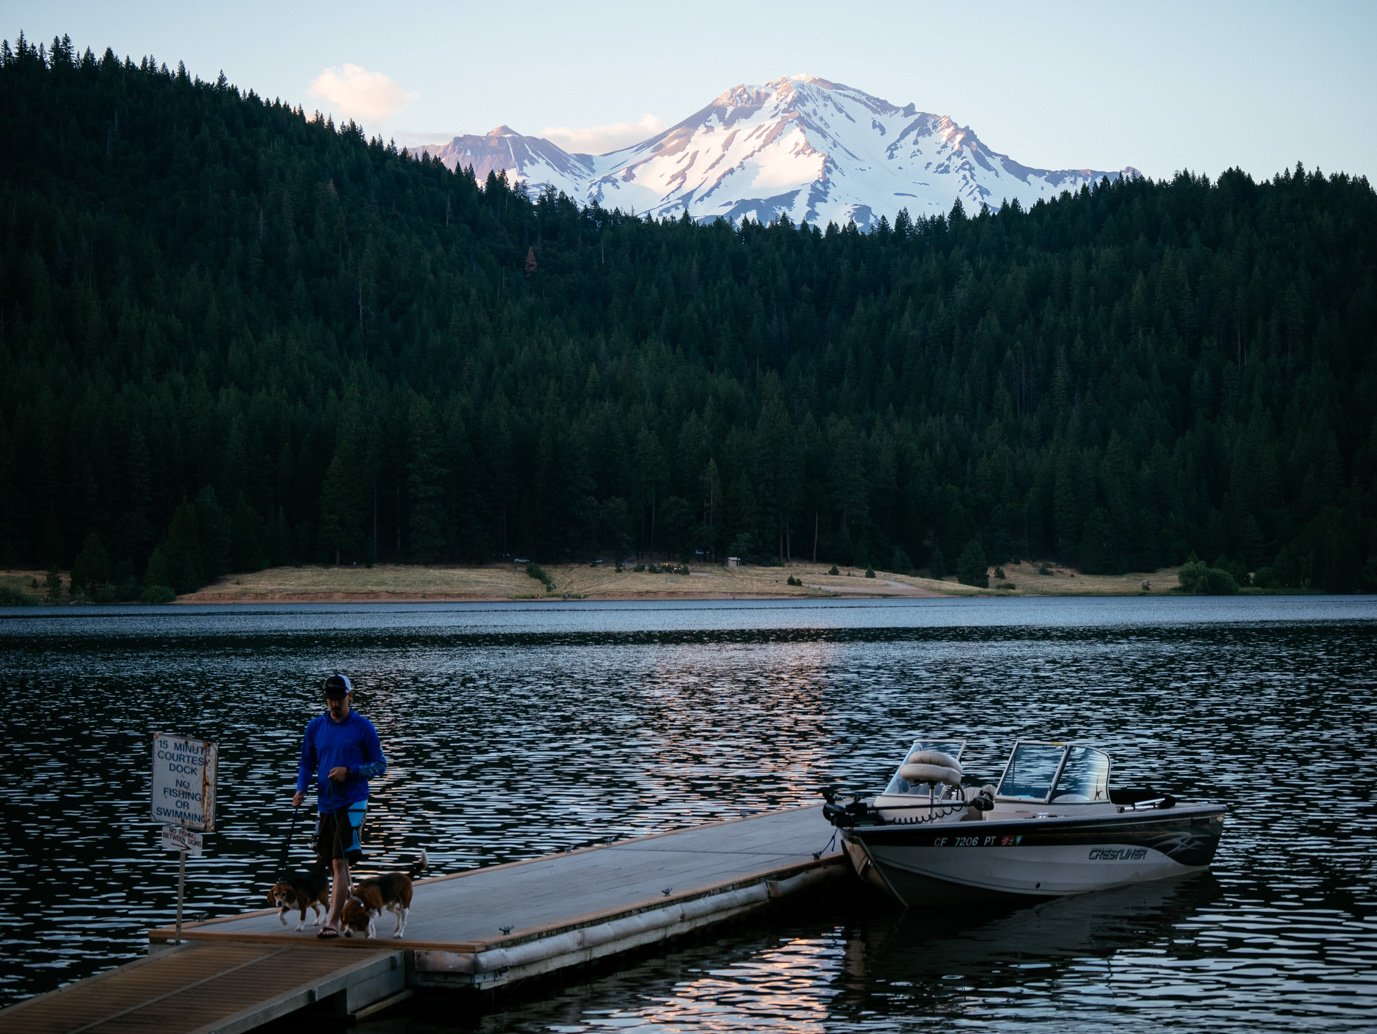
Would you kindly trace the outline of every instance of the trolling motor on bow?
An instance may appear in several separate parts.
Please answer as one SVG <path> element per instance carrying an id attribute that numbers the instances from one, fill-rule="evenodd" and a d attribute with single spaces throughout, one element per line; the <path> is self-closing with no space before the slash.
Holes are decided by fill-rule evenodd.
<path id="1" fill-rule="evenodd" d="M 830 785 L 822 789 L 824 800 L 823 813 L 830 823 L 838 827 L 855 825 L 857 821 L 869 818 L 872 814 L 872 810 L 867 802 L 854 797 L 844 804 L 837 801 L 839 786 Z"/>

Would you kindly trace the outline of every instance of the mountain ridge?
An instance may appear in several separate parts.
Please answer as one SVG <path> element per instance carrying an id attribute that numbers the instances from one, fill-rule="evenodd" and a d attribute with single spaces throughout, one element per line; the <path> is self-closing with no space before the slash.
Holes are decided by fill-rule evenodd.
<path id="1" fill-rule="evenodd" d="M 901 107 L 854 88 L 812 75 L 783 76 L 760 85 L 738 83 L 683 120 L 638 143 L 599 155 L 567 152 L 545 138 L 523 135 L 503 125 L 482 136 L 464 135 L 422 149 L 451 168 L 472 168 L 478 180 L 499 172 L 535 193 L 551 187 L 577 201 L 662 217 L 686 214 L 701 221 L 750 218 L 766 222 L 785 216 L 796 222 L 849 222 L 868 229 L 906 209 L 914 217 L 946 213 L 957 199 L 974 210 L 1016 200 L 1025 206 L 1099 180 L 1142 175 L 1130 165 L 1118 170 L 1032 168 L 986 146 L 974 131 L 944 115 L 921 111 L 912 102 Z"/>

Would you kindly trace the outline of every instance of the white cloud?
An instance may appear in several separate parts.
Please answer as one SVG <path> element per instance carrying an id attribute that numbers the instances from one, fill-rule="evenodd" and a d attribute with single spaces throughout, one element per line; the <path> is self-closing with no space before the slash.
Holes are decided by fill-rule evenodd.
<path id="1" fill-rule="evenodd" d="M 539 134 L 570 153 L 603 154 L 638 143 L 660 132 L 664 127 L 663 121 L 648 112 L 639 121 L 614 123 L 605 125 L 585 128 L 551 127 L 543 129 Z"/>
<path id="2" fill-rule="evenodd" d="M 392 79 L 378 72 L 370 72 L 357 65 L 347 64 L 340 67 L 325 69 L 310 85 L 310 95 L 326 100 L 336 115 L 374 126 L 384 122 L 402 106 L 418 97 L 418 92 L 406 92 Z"/>

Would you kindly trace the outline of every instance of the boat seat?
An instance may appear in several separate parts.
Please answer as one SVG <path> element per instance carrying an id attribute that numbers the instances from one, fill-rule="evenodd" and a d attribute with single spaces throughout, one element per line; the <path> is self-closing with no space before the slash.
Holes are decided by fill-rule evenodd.
<path id="1" fill-rule="evenodd" d="M 1092 799 L 1084 794 L 1074 793 L 1062 793 L 1052 798 L 1052 803 L 1083 803 L 1088 802 Z"/>

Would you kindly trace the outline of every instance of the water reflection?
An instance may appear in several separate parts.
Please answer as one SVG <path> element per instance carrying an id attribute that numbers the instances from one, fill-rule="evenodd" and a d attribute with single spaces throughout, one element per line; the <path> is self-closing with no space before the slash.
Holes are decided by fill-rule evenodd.
<path id="1" fill-rule="evenodd" d="M 1209 1004 L 1236 993 L 1227 970 L 1211 973 L 1206 959 L 1191 973 L 1171 971 L 1179 929 L 1224 897 L 1220 884 L 1207 874 L 1156 884 L 1003 909 L 895 913 L 875 896 L 853 895 L 842 904 L 814 905 L 814 921 L 731 935 L 662 956 L 536 1001 L 461 1023 L 461 1028 L 514 1031 L 685 1030 L 697 1031 L 928 1030 L 960 1024 L 1059 1024 L 1060 1028 L 1099 1022 L 1108 1008 L 1130 1027 L 1137 1010 L 1206 1019 Z M 423 1034 L 454 1028 L 453 1021 L 425 1003 L 411 1015 L 387 1024 L 387 1030 Z"/>
<path id="2" fill-rule="evenodd" d="M 991 992 L 1001 992 L 1035 970 L 1040 981 L 1061 985 L 1082 982 L 1073 973 L 1095 972 L 1105 979 L 1112 979 L 1112 959 L 1126 952 L 1162 951 L 1177 926 L 1223 896 L 1222 889 L 1212 873 L 1203 874 L 1020 906 L 1008 905 L 995 909 L 910 910 L 898 915 L 872 910 L 854 923 L 839 984 L 861 1004 L 871 994 L 899 994 L 937 1006 L 969 1009 Z"/>
<path id="3" fill-rule="evenodd" d="M 879 898 L 866 896 L 815 906 L 807 921 L 728 933 L 530 1001 L 457 1020 L 437 1002 L 423 1002 L 410 1014 L 369 1029 L 382 1034 L 435 1034 L 442 1030 L 597 1032 L 610 1029 L 637 1031 L 927 1031 L 956 1025 L 1077 1029 L 1109 1021 L 1118 1029 L 1142 1030 L 1165 1026 L 1191 1030 L 1295 1030 L 1300 1016 L 1306 1029 L 1362 1029 L 1375 1003 L 1371 978 L 1342 965 L 1333 975 L 1311 972 L 1283 947 L 1267 960 L 1246 957 L 1224 940 L 1196 944 L 1196 935 L 1205 927 L 1234 937 L 1256 918 L 1233 914 L 1223 884 L 1208 874 L 1002 910 L 894 914 Z M 1333 935 L 1322 927 L 1313 932 L 1317 938 Z"/>
<path id="4" fill-rule="evenodd" d="M 1111 752 L 1115 781 L 1228 801 L 1231 815 L 1211 879 L 1116 898 L 1070 899 L 1003 917 L 889 917 L 884 907 L 822 912 L 793 927 L 733 934 L 482 1021 L 490 1029 L 924 1029 L 958 1019 L 976 1025 L 1113 1018 L 1115 1025 L 1256 1028 L 1352 1024 L 1377 1012 L 1377 897 L 1370 850 L 1376 830 L 1376 609 L 1371 601 L 1322 601 L 946 601 L 818 606 L 299 608 L 275 611 L 0 617 L 0 674 L 7 689 L 8 759 L 15 775 L 0 824 L 0 1002 L 11 1001 L 143 953 L 145 930 L 171 919 L 176 863 L 160 851 L 148 813 L 149 738 L 165 729 L 221 742 L 221 827 L 187 873 L 191 912 L 218 916 L 258 906 L 289 828 L 294 762 L 322 673 L 341 667 L 355 678 L 357 707 L 377 723 L 391 765 L 369 811 L 369 861 L 384 866 L 425 846 L 438 873 L 521 858 L 616 837 L 663 831 L 750 809 L 813 802 L 827 782 L 873 791 L 883 786 L 911 736 L 940 733 L 969 739 L 963 760 L 975 778 L 995 778 L 1016 736 L 1087 740 Z"/>

